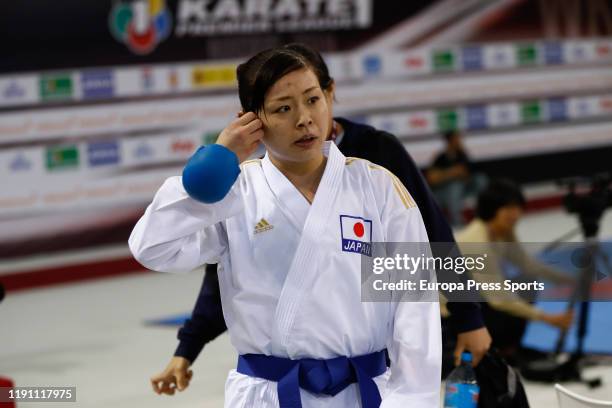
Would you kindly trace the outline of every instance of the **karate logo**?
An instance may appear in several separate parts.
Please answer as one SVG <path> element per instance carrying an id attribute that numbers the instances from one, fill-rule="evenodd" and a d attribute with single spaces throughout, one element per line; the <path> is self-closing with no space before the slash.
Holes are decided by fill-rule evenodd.
<path id="1" fill-rule="evenodd" d="M 342 251 L 358 253 L 363 255 L 372 256 L 371 242 L 372 230 L 372 221 L 359 217 L 344 215 L 340 215 L 341 239 Z"/>
<path id="2" fill-rule="evenodd" d="M 168 37 L 170 33 L 172 25 L 172 20 L 171 15 L 167 8 L 164 0 L 135 0 L 131 2 L 127 2 L 124 0 L 119 0 L 114 2 L 109 18 L 109 23 L 110 29 L 114 37 L 120 42 L 124 43 L 132 52 L 142 55 L 147 54 L 153 51 L 157 45 Z"/>

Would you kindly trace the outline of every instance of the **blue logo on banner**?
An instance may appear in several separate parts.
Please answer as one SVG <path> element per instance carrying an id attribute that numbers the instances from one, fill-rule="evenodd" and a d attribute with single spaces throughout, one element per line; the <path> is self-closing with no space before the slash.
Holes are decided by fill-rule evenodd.
<path id="1" fill-rule="evenodd" d="M 465 112 L 467 128 L 472 130 L 477 129 L 483 129 L 488 127 L 487 113 L 484 105 L 470 105 L 465 108 Z"/>
<path id="2" fill-rule="evenodd" d="M 372 234 L 372 221 L 359 217 L 344 215 L 340 215 L 340 223 L 342 247 L 342 251 L 358 253 L 363 255 L 372 256 L 371 240 Z"/>
<path id="3" fill-rule="evenodd" d="M 4 90 L 3 92 L 3 96 L 7 99 L 16 99 L 21 98 L 25 96 L 25 89 L 19 85 L 16 81 L 11 81 L 8 85 Z"/>
<path id="4" fill-rule="evenodd" d="M 114 96 L 114 85 L 113 76 L 111 71 L 104 70 L 104 71 L 87 71 L 82 73 L 81 80 L 82 89 L 84 98 L 108 98 Z"/>
<path id="5" fill-rule="evenodd" d="M 567 120 L 567 104 L 565 98 L 552 98 L 548 100 L 548 113 L 550 121 L 562 121 Z"/>
<path id="6" fill-rule="evenodd" d="M 24 155 L 20 153 L 12 160 L 11 161 L 9 165 L 11 171 L 15 172 L 24 171 L 31 169 L 32 165 L 31 161 L 27 159 Z"/>
<path id="7" fill-rule="evenodd" d="M 482 48 L 478 47 L 466 47 L 462 49 L 462 53 L 463 69 L 467 71 L 476 70 L 483 70 L 483 55 Z"/>
<path id="8" fill-rule="evenodd" d="M 148 144 L 144 142 L 143 142 L 136 147 L 133 152 L 134 157 L 141 159 L 149 158 L 153 156 L 154 154 L 153 148 Z"/>
<path id="9" fill-rule="evenodd" d="M 379 56 L 368 56 L 363 59 L 363 64 L 366 75 L 379 75 L 382 69 L 382 62 Z"/>
<path id="10" fill-rule="evenodd" d="M 571 51 L 574 59 L 579 62 L 582 62 L 586 60 L 587 54 L 585 49 L 583 45 L 575 45 Z"/>
<path id="11" fill-rule="evenodd" d="M 577 105 L 577 109 L 579 114 L 584 116 L 588 115 L 592 113 L 591 105 L 588 101 L 582 100 L 580 101 L 579 101 Z"/>
<path id="12" fill-rule="evenodd" d="M 395 133 L 396 129 L 395 130 L 394 122 L 391 120 L 385 120 L 381 122 L 380 127 L 381 130 L 391 133 Z"/>
<path id="13" fill-rule="evenodd" d="M 117 142 L 113 141 L 109 142 L 94 142 L 87 145 L 88 158 L 90 166 L 98 166 L 118 164 L 120 160 L 119 146 Z"/>
<path id="14" fill-rule="evenodd" d="M 548 42 L 544 44 L 544 59 L 545 63 L 550 65 L 557 64 L 563 64 L 563 49 L 561 44 L 557 42 Z"/>
<path id="15" fill-rule="evenodd" d="M 508 63 L 509 61 L 508 55 L 503 51 L 496 51 L 493 57 L 495 65 L 504 65 Z"/>
<path id="16" fill-rule="evenodd" d="M 141 79 L 142 81 L 142 87 L 144 91 L 149 91 L 153 90 L 154 86 L 154 78 L 152 69 L 147 67 L 148 68 L 143 68 L 142 73 Z"/>

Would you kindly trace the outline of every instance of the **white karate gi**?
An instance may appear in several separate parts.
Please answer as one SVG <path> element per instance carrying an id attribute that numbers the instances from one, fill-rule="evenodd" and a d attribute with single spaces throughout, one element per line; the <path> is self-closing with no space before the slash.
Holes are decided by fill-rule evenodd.
<path id="1" fill-rule="evenodd" d="M 180 177 L 169 178 L 162 186 L 131 234 L 129 245 L 136 259 L 146 267 L 159 271 L 187 272 L 205 263 L 220 263 L 219 278 L 224 315 L 232 342 L 239 354 L 263 354 L 295 359 L 305 358 L 326 359 L 341 356 L 358 356 L 388 348 L 392 367 L 375 380 L 383 399 L 381 408 L 439 408 L 441 345 L 439 307 L 437 302 L 361 302 L 360 253 L 343 251 L 342 239 L 357 234 L 366 242 L 428 242 L 427 236 L 419 210 L 399 180 L 388 171 L 365 160 L 344 157 L 333 143 L 325 142 L 323 150 L 328 160 L 313 203 L 309 203 L 284 175 L 272 164 L 268 157 L 243 163 L 239 177 L 224 199 L 214 204 L 203 204 L 189 197 L 182 185 Z M 275 382 L 247 376 L 232 370 L 226 382 L 225 406 L 230 408 L 247 407 L 278 407 L 278 399 Z M 359 407 L 358 385 L 352 384 L 335 396 L 317 395 L 301 390 L 302 407 Z M 347 232 L 347 225 L 359 222 L 366 228 Z"/>

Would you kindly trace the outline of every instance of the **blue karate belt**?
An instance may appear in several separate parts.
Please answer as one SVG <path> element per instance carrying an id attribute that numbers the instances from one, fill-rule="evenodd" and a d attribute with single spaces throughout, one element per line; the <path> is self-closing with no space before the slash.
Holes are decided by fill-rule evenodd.
<path id="1" fill-rule="evenodd" d="M 351 384 L 358 383 L 363 408 L 378 408 L 381 403 L 381 396 L 373 378 L 384 373 L 387 369 L 386 349 L 370 354 L 348 358 L 343 356 L 325 360 L 308 359 L 293 360 L 285 358 L 255 354 L 239 355 L 237 371 L 243 374 L 276 382 L 280 408 L 302 408 L 300 396 L 300 387 L 314 394 L 324 394 L 334 396 Z"/>

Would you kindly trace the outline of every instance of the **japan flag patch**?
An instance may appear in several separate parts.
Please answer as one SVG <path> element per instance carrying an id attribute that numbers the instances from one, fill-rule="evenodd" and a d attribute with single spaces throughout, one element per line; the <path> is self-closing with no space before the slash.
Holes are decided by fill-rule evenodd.
<path id="1" fill-rule="evenodd" d="M 363 255 L 372 256 L 371 242 L 372 232 L 372 221 L 359 217 L 344 215 L 340 215 L 341 239 L 342 251 L 358 253 Z"/>

